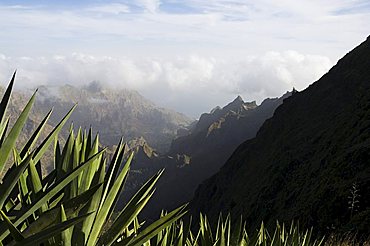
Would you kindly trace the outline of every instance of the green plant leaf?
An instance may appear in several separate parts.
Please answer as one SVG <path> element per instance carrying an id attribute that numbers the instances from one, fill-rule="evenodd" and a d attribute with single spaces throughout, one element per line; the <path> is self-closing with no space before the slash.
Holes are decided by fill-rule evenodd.
<path id="1" fill-rule="evenodd" d="M 29 155 L 28 157 L 17 166 L 13 166 L 13 169 L 8 172 L 6 176 L 5 176 L 2 184 L 0 184 L 0 208 L 2 208 L 5 202 L 9 195 L 10 194 L 17 183 L 20 177 L 29 164 L 32 157 L 32 155 Z"/>
<path id="2" fill-rule="evenodd" d="M 147 181 L 127 204 L 119 214 L 116 219 L 113 223 L 108 232 L 102 235 L 97 245 L 110 245 L 122 234 L 124 230 L 135 218 L 141 211 L 144 207 L 151 196 L 154 190 L 154 186 L 157 182 L 160 177 L 163 173 L 164 170 L 160 170 L 160 171 Z"/>
<path id="3" fill-rule="evenodd" d="M 14 223 L 16 227 L 17 226 L 43 205 L 45 203 L 48 201 L 59 192 L 63 189 L 75 178 L 84 170 L 97 158 L 106 150 L 104 149 L 92 157 L 83 164 L 82 164 L 74 170 L 67 175 L 63 180 L 61 180 L 52 186 L 34 203 L 29 207 L 25 209 L 25 210 L 20 217 L 18 217 Z M 0 227 L 0 241 L 4 239 L 9 233 L 6 229 L 5 231 L 4 228 Z"/>
<path id="4" fill-rule="evenodd" d="M 10 118 L 8 117 L 5 122 L 5 123 L 1 125 L 0 134 L 0 147 L 1 147 L 5 139 L 7 130 L 9 126 L 9 124 Z"/>
<path id="5" fill-rule="evenodd" d="M 16 141 L 28 117 L 28 115 L 31 109 L 35 99 L 35 97 L 37 90 L 36 91 L 31 98 L 23 110 L 10 131 L 8 135 L 5 139 L 0 149 L 0 173 L 3 171 L 4 165 L 7 160 L 10 153 L 15 146 Z"/>
<path id="6" fill-rule="evenodd" d="M 3 96 L 2 100 L 0 104 L 0 122 L 2 125 L 5 116 L 7 107 L 10 100 L 10 98 L 11 94 L 15 79 L 16 74 L 16 70 L 13 74 L 12 78 Z"/>
<path id="7" fill-rule="evenodd" d="M 96 166 L 97 167 L 99 167 L 100 160 L 98 159 L 84 172 L 82 173 L 81 180 L 81 184 L 79 188 L 82 191 L 87 190 L 90 186 L 95 174 L 97 170 Z M 94 153 L 98 151 L 99 141 L 98 135 L 97 135 L 94 142 L 94 148 L 90 150 L 90 152 L 89 156 L 93 155 Z"/>
<path id="8" fill-rule="evenodd" d="M 88 237 L 87 246 L 92 246 L 96 244 L 97 239 L 101 232 L 104 223 L 107 219 L 108 214 L 114 201 L 119 194 L 119 192 L 122 188 L 123 182 L 125 179 L 127 174 L 130 167 L 131 161 L 133 157 L 132 153 L 130 157 L 127 161 L 121 172 L 118 176 L 114 183 L 105 200 L 100 202 L 103 202 L 98 211 L 98 213 L 94 222 L 93 227 Z"/>
<path id="9" fill-rule="evenodd" d="M 169 226 L 174 222 L 184 216 L 187 212 L 185 211 L 184 210 L 187 205 L 184 205 L 174 210 L 158 220 L 154 222 L 141 232 L 135 237 L 133 238 L 128 242 L 124 240 L 115 244 L 116 245 L 136 246 L 140 246 L 158 234 L 160 231 Z"/>
<path id="10" fill-rule="evenodd" d="M 20 241 L 24 239 L 24 238 L 20 232 L 9 219 L 1 209 L 0 212 L 2 218 L 5 222 L 11 234 L 16 241 Z"/>
<path id="11" fill-rule="evenodd" d="M 61 130 L 69 118 L 76 107 L 78 105 L 74 105 L 63 118 L 44 140 L 37 149 L 34 156 L 33 160 L 37 163 L 39 161 L 55 138 Z"/>
<path id="12" fill-rule="evenodd" d="M 127 145 L 123 145 L 123 142 L 122 138 L 121 138 L 119 143 L 113 156 L 107 171 L 107 174 L 105 178 L 105 185 L 104 190 L 106 191 L 110 190 L 113 185 L 113 180 L 115 179 L 119 169 L 121 161 L 118 161 L 119 157 L 123 151 L 123 154 Z M 107 194 L 104 194 L 104 198 L 106 195 Z"/>
<path id="13" fill-rule="evenodd" d="M 48 239 L 59 234 L 68 228 L 82 221 L 88 216 L 91 214 L 84 214 L 86 215 L 82 215 L 75 218 L 70 219 L 59 224 L 57 224 L 38 233 L 26 238 L 18 243 L 17 246 L 33 246 L 43 242 Z"/>
<path id="14" fill-rule="evenodd" d="M 71 246 L 72 233 L 71 230 L 73 228 L 68 228 L 62 231 L 61 232 L 61 240 L 64 246 Z M 63 204 L 60 207 L 60 216 L 59 221 L 62 223 L 66 221 L 67 221 L 67 217 L 65 212 Z"/>
<path id="15" fill-rule="evenodd" d="M 52 225 L 55 225 L 60 208 L 57 206 L 47 211 L 40 216 L 36 221 L 32 223 L 23 231 L 23 235 L 26 237 L 39 232 Z M 67 218 L 68 218 L 73 214 L 79 211 L 88 203 L 91 198 L 97 191 L 97 190 L 101 189 L 102 184 L 100 184 L 93 187 L 87 191 L 76 197 L 67 201 L 63 204 Z"/>
<path id="16" fill-rule="evenodd" d="M 78 235 L 82 235 L 84 236 L 83 241 L 84 245 L 87 241 L 87 238 L 91 231 L 101 200 L 101 198 L 103 190 L 103 185 L 101 185 L 99 189 L 97 191 L 92 197 L 92 198 L 89 203 L 86 207 L 86 212 L 91 213 L 92 213 L 83 223 L 81 229 L 81 233 Z M 103 184 L 104 180 L 105 170 L 105 163 L 102 163 L 92 182 L 92 185 L 97 184 L 95 183 Z M 77 235 L 76 235 L 76 237 L 81 237 Z M 82 239 L 78 239 L 81 240 L 82 242 Z"/>
<path id="17" fill-rule="evenodd" d="M 27 153 L 32 149 L 34 145 L 37 141 L 42 131 L 51 115 L 52 111 L 53 110 L 50 110 L 39 125 L 27 142 L 23 148 L 20 154 L 20 158 L 24 158 Z"/>
<path id="18" fill-rule="evenodd" d="M 135 204 L 131 204 L 128 206 L 126 206 L 126 209 L 122 210 L 117 218 L 107 232 L 102 235 L 99 239 L 97 243 L 97 245 L 101 245 L 101 246 L 105 245 L 109 246 L 112 245 L 134 220 L 142 210 L 152 196 L 154 192 L 153 190 L 152 192 L 148 194 L 139 201 L 139 203 Z"/>

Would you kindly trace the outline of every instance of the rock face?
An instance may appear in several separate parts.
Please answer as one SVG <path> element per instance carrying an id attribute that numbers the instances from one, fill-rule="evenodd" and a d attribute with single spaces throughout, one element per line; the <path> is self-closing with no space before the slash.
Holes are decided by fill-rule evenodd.
<path id="1" fill-rule="evenodd" d="M 177 138 L 172 142 L 169 155 L 179 153 L 186 154 L 195 158 L 198 154 L 207 159 L 211 153 L 217 150 L 224 157 L 216 163 L 222 162 L 219 164 L 213 164 L 217 170 L 231 154 L 234 149 L 241 143 L 248 139 L 253 138 L 264 121 L 272 116 L 275 109 L 282 103 L 285 98 L 289 97 L 292 93 L 288 92 L 282 96 L 283 97 L 264 100 L 258 107 L 256 102 L 246 102 L 239 96 L 232 102 L 222 108 L 217 107 L 210 112 L 202 114 L 198 122 L 193 127 L 188 135 Z M 196 165 L 202 165 L 201 163 Z"/>
<path id="2" fill-rule="evenodd" d="M 162 177 L 159 181 L 157 191 L 144 212 L 145 218 L 157 218 L 162 209 L 170 210 L 178 206 L 191 200 L 195 190 L 200 183 L 218 171 L 237 146 L 246 140 L 254 137 L 257 131 L 264 121 L 273 115 L 274 110 L 282 103 L 285 98 L 289 97 L 292 94 L 288 92 L 280 98 L 266 99 L 261 105 L 257 106 L 255 102 L 244 102 L 239 95 L 234 101 L 222 108 L 219 107 L 209 113 L 202 115 L 198 122 L 194 123 L 188 132 L 183 132 L 183 136 L 179 137 L 172 142 L 171 147 L 168 153 L 164 155 L 155 156 L 148 161 L 147 155 L 138 155 L 134 162 L 133 167 L 138 166 L 142 168 L 141 174 L 147 174 L 140 177 L 144 180 L 157 170 L 148 170 L 149 166 L 157 168 L 165 167 L 166 169 Z M 135 181 L 141 178 L 136 174 Z"/>
<path id="3" fill-rule="evenodd" d="M 194 215 L 202 211 L 215 221 L 220 211 L 226 213 L 230 212 L 233 218 L 238 218 L 241 213 L 252 228 L 262 221 L 272 225 L 277 220 L 288 222 L 294 219 L 304 226 L 312 226 L 324 233 L 328 228 L 343 229 L 356 229 L 366 233 L 370 232 L 370 85 L 370 37 L 367 40 L 344 57 L 325 75 L 302 92 L 296 92 L 276 110 L 273 117 L 265 122 L 254 139 L 248 140 L 239 146 L 219 172 L 200 185 L 191 204 Z M 358 188 L 356 200 L 358 200 L 353 209 L 350 208 L 353 185 Z"/>

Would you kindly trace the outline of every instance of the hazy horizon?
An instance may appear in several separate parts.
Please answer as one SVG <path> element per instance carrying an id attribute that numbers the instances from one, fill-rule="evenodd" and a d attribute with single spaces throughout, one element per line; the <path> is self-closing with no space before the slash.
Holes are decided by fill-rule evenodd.
<path id="1" fill-rule="evenodd" d="M 146 0 L 124 1 L 63 1 L 58 3 L 45 1 L 5 1 L 0 3 L 0 78 L 2 86 L 7 83 L 14 69 L 18 69 L 18 87 L 65 84 L 82 85 L 97 80 L 111 87 L 134 89 L 161 107 L 170 108 L 195 118 L 218 105 L 223 106 L 240 94 L 246 102 L 256 100 L 259 104 L 265 97 L 277 97 L 294 87 L 301 91 L 324 74 L 344 55 L 369 36 L 366 23 L 370 16 L 370 3 L 366 1 L 278 1 L 242 1 L 232 0 L 200 1 Z"/>

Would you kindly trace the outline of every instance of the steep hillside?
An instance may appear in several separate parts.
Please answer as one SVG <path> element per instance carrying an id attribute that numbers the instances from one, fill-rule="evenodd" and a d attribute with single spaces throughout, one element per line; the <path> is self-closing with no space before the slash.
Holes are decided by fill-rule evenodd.
<path id="1" fill-rule="evenodd" d="M 220 211 L 229 212 L 236 218 L 242 214 L 252 228 L 263 220 L 271 225 L 277 220 L 288 222 L 299 219 L 301 226 L 312 226 L 323 232 L 333 229 L 357 229 L 363 232 L 370 232 L 370 85 L 370 36 L 367 40 L 344 57 L 323 77 L 303 91 L 295 93 L 276 110 L 274 116 L 265 122 L 255 138 L 240 145 L 219 172 L 200 186 L 191 204 L 195 215 L 200 211 L 206 213 L 214 220 Z M 355 207 L 351 209 L 353 185 L 358 188 Z"/>
<path id="2" fill-rule="evenodd" d="M 239 96 L 233 101 L 222 108 L 217 107 L 210 112 L 202 114 L 199 120 L 195 125 L 189 134 L 178 138 L 172 142 L 169 154 L 173 154 L 180 153 L 188 155 L 194 158 L 198 155 L 203 155 L 205 159 L 211 157 L 207 153 L 218 150 L 220 151 L 222 156 L 229 157 L 232 152 L 228 152 L 227 150 L 233 151 L 238 145 L 248 139 L 253 138 L 264 121 L 272 116 L 275 109 L 282 103 L 284 99 L 290 96 L 292 92 L 288 92 L 279 98 L 269 98 L 264 100 L 261 104 L 257 106 L 256 102 L 246 102 Z M 214 164 L 219 169 L 220 165 Z M 223 164 L 222 160 L 219 161 Z"/>
<path id="3" fill-rule="evenodd" d="M 165 209 L 169 210 L 191 200 L 198 185 L 203 181 L 218 171 L 222 165 L 232 153 L 238 145 L 248 139 L 253 138 L 259 128 L 267 118 L 271 117 L 274 111 L 291 93 L 288 92 L 280 98 L 266 99 L 261 105 L 257 106 L 255 102 L 244 102 L 241 97 L 237 97 L 234 101 L 222 108 L 219 107 L 207 114 L 203 114 L 187 135 L 178 138 L 173 141 L 169 152 L 164 155 L 155 155 L 146 144 L 142 144 L 133 165 L 134 168 L 139 167 L 141 172 L 133 175 L 132 179 L 139 180 L 145 180 L 146 174 L 148 176 L 159 168 L 165 167 L 166 170 L 158 185 L 158 190 L 152 200 L 150 205 L 144 215 L 151 218 L 156 217 L 160 213 L 161 209 Z"/>

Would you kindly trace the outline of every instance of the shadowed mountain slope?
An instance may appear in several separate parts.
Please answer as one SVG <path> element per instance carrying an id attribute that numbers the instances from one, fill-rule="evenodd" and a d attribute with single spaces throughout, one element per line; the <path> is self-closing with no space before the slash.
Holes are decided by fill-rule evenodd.
<path id="1" fill-rule="evenodd" d="M 218 107 L 210 113 L 203 114 L 187 135 L 178 138 L 173 141 L 169 152 L 164 155 L 152 155 L 150 151 L 145 151 L 153 157 L 144 154 L 144 150 L 148 148 L 144 144 L 134 161 L 133 168 L 139 167 L 143 168 L 141 174 L 151 175 L 156 169 L 147 170 L 151 167 L 157 168 L 165 166 L 166 170 L 158 184 L 157 191 L 144 214 L 150 218 L 156 218 L 162 209 L 170 210 L 186 202 L 190 201 L 194 194 L 195 190 L 200 183 L 218 171 L 222 165 L 232 153 L 238 145 L 246 140 L 254 137 L 259 128 L 265 120 L 272 116 L 274 110 L 292 93 L 288 92 L 280 98 L 267 99 L 257 106 L 255 102 L 244 102 L 241 97 L 237 97 L 234 101 L 222 108 Z M 138 175 L 134 174 L 132 178 L 138 180 Z M 145 178 L 145 175 L 139 179 Z"/>
<path id="2" fill-rule="evenodd" d="M 263 220 L 271 225 L 278 219 L 285 222 L 298 219 L 304 227 L 313 226 L 323 232 L 329 229 L 357 229 L 363 232 L 370 232 L 370 60 L 370 37 L 344 57 L 323 77 L 303 91 L 295 93 L 276 110 L 273 117 L 265 122 L 255 137 L 239 146 L 219 172 L 199 186 L 192 203 L 192 208 L 195 215 L 200 211 L 206 213 L 214 221 L 220 212 L 230 212 L 234 219 L 242 214 L 252 228 Z M 355 184 L 358 190 L 357 204 L 351 210 L 351 188 Z"/>

